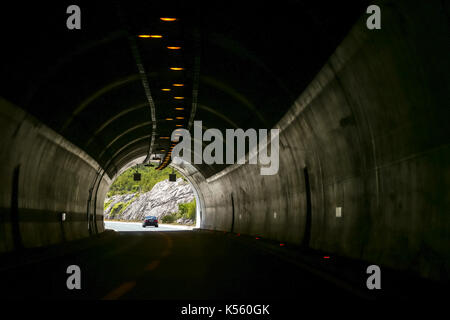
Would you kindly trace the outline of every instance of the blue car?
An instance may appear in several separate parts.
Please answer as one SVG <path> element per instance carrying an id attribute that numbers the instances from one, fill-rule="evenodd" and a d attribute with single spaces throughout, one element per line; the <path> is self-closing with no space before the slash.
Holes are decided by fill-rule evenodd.
<path id="1" fill-rule="evenodd" d="M 153 226 L 158 227 L 158 221 L 157 217 L 153 216 L 146 216 L 144 220 L 142 226 L 144 229 L 147 226 Z"/>

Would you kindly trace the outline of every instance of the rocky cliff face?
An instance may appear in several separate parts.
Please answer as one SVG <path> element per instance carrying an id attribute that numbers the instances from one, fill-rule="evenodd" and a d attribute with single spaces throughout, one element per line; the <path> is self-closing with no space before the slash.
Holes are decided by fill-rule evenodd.
<path id="1" fill-rule="evenodd" d="M 132 193 L 134 194 L 116 195 L 106 199 L 105 202 L 108 206 L 104 211 L 104 219 L 110 219 L 135 220 L 142 220 L 146 216 L 155 216 L 159 219 L 167 215 L 178 211 L 178 204 L 190 202 L 194 200 L 194 195 L 189 183 L 180 178 L 175 182 L 171 182 L 165 180 L 155 184 L 151 191 L 142 194 Z"/>

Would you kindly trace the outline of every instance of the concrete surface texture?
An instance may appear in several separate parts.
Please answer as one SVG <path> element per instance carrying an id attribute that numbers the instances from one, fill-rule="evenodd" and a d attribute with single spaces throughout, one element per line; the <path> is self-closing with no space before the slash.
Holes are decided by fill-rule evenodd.
<path id="1" fill-rule="evenodd" d="M 449 246 L 450 217 L 448 213 L 450 195 L 448 186 L 450 175 L 448 168 L 450 162 L 449 137 L 449 53 L 448 44 L 449 26 L 445 11 L 435 2 L 418 2 L 396 1 L 383 8 L 383 28 L 368 33 L 363 18 L 357 23 L 320 72 L 276 127 L 280 128 L 280 172 L 275 176 L 261 176 L 257 165 L 244 165 L 217 179 L 197 180 L 206 203 L 202 224 L 203 228 L 253 234 L 299 244 L 308 244 L 313 248 L 411 271 L 426 277 L 437 279 L 448 277 L 450 265 Z M 309 177 L 311 206 L 310 220 L 308 224 L 305 169 Z M 338 206 L 342 217 L 335 217 Z M 423 20 L 424 15 L 431 18 L 427 21 Z"/>
<path id="2" fill-rule="evenodd" d="M 2 183 L 0 185 L 1 202 L 0 229 L 0 252 L 15 250 L 38 246 L 44 246 L 60 242 L 73 240 L 89 235 L 86 207 L 89 197 L 89 190 L 97 176 L 98 164 L 80 149 L 67 141 L 61 136 L 21 110 L 0 98 L 0 134 L 1 138 L 0 147 L 0 174 Z M 103 231 L 103 198 L 97 198 L 97 231 Z M 100 189 L 102 196 L 106 193 L 111 182 L 108 177 L 104 176 L 101 182 Z M 62 221 L 62 213 L 65 213 L 65 221 Z M 91 225 L 92 230 L 96 227 Z"/>

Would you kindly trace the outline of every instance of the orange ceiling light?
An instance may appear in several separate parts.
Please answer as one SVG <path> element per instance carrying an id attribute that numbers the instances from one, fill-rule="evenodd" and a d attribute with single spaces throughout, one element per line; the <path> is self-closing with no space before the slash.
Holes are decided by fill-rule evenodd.
<path id="1" fill-rule="evenodd" d="M 174 119 L 172 118 L 168 118 L 170 117 L 166 118 L 166 120 L 170 121 Z"/>
<path id="2" fill-rule="evenodd" d="M 164 91 L 168 92 L 166 91 L 171 91 L 171 89 L 169 88 L 163 88 L 160 90 Z"/>
<path id="3" fill-rule="evenodd" d="M 175 96 L 174 99 L 181 100 L 185 98 L 180 96 Z"/>
<path id="4" fill-rule="evenodd" d="M 169 137 L 165 136 L 161 136 L 160 139 L 169 139 Z"/>
<path id="5" fill-rule="evenodd" d="M 184 85 L 185 84 L 175 83 L 172 85 L 175 87 L 183 87 Z"/>
<path id="6" fill-rule="evenodd" d="M 184 119 L 184 117 L 176 117 L 176 119 Z"/>
<path id="7" fill-rule="evenodd" d="M 183 110 L 185 109 L 181 107 L 177 107 L 177 108 L 174 109 L 176 110 Z"/>
<path id="8" fill-rule="evenodd" d="M 182 125 L 180 124 L 176 124 L 176 127 L 182 127 Z"/>
<path id="9" fill-rule="evenodd" d="M 182 48 L 179 46 L 167 46 L 167 49 L 172 50 L 179 50 Z"/>
<path id="10" fill-rule="evenodd" d="M 180 67 L 171 67 L 170 70 L 179 71 L 184 70 L 184 68 Z"/>
<path id="11" fill-rule="evenodd" d="M 147 34 L 142 34 L 137 36 L 140 38 L 162 38 L 162 35 L 154 34 L 151 35 Z"/>
<path id="12" fill-rule="evenodd" d="M 167 17 L 161 17 L 160 20 L 163 21 L 168 22 L 172 22 L 177 20 L 177 18 Z"/>

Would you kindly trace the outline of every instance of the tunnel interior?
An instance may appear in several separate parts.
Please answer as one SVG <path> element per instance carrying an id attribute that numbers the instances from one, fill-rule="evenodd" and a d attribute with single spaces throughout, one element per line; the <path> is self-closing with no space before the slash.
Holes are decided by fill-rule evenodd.
<path id="1" fill-rule="evenodd" d="M 248 7 L 236 2 L 165 1 L 119 2 L 102 5 L 81 1 L 81 29 L 70 30 L 66 26 L 68 1 L 49 6 L 41 3 L 27 4 L 27 11 L 18 3 L 4 4 L 0 19 L 3 47 L 0 65 L 2 84 L 0 88 L 0 178 L 0 254 L 87 238 L 103 232 L 103 203 L 110 185 L 119 174 L 134 164 L 154 161 L 156 170 L 172 166 L 181 172 L 194 187 L 198 205 L 197 228 L 255 236 L 304 247 L 409 272 L 420 277 L 437 281 L 448 281 L 450 265 L 449 214 L 449 103 L 449 5 L 444 1 L 354 1 L 343 6 L 340 2 L 293 1 L 271 2 L 253 2 Z M 193 133 L 194 121 L 202 121 L 203 129 L 279 129 L 279 169 L 275 175 L 260 175 L 261 164 L 198 164 L 172 161 L 171 154 L 176 143 L 170 138 L 175 129 L 185 129 Z M 382 9 L 382 29 L 368 30 L 366 8 L 373 2 Z"/>

